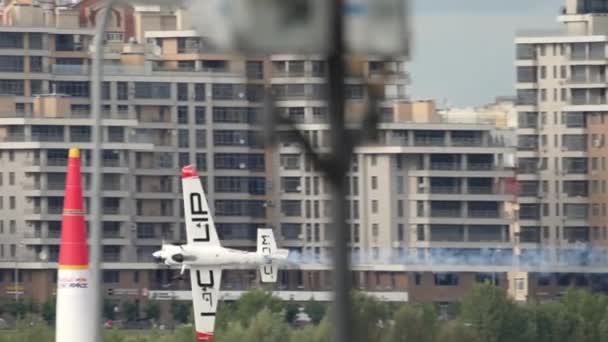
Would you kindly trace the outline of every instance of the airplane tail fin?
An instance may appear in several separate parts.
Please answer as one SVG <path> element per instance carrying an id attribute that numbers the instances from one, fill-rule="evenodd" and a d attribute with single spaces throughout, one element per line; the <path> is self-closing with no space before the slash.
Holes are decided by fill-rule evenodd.
<path id="1" fill-rule="evenodd" d="M 277 282 L 277 277 L 278 269 L 277 264 L 274 262 L 273 257 L 277 251 L 277 246 L 272 229 L 258 229 L 257 240 L 257 253 L 263 256 L 267 263 L 261 265 L 260 268 L 261 279 L 263 283 Z"/>

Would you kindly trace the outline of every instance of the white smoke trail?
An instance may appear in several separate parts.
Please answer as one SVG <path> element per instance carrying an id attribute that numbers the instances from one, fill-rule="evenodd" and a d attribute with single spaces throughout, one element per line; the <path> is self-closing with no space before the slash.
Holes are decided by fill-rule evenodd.
<path id="1" fill-rule="evenodd" d="M 389 249 L 380 250 L 376 253 L 370 251 L 351 253 L 352 267 L 375 266 L 381 268 L 385 266 L 400 266 L 415 269 L 445 269 L 456 268 L 463 270 L 479 271 L 479 269 L 521 270 L 540 272 L 608 272 L 608 249 L 595 247 L 574 245 L 571 249 L 546 247 L 548 248 L 524 249 L 517 256 L 512 249 L 487 248 L 481 249 L 457 249 L 445 248 L 413 249 L 396 252 Z M 317 265 L 331 267 L 331 257 L 327 255 L 317 255 L 311 252 L 290 251 L 288 260 L 292 263 L 305 267 Z"/>

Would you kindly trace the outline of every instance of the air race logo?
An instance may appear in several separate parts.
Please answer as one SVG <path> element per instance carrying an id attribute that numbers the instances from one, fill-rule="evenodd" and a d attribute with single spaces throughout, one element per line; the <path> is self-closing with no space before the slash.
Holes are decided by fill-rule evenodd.
<path id="1" fill-rule="evenodd" d="M 88 288 L 88 280 L 86 277 L 82 276 L 65 276 L 67 277 L 62 277 L 58 279 L 58 289 L 73 288 L 79 288 L 83 289 Z"/>

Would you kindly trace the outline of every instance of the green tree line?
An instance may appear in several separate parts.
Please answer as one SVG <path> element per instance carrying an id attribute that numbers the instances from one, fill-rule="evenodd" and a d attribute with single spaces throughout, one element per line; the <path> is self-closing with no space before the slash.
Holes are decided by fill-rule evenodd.
<path id="1" fill-rule="evenodd" d="M 452 306 L 449 317 L 440 316 L 435 306 L 428 304 L 404 303 L 386 303 L 360 293 L 353 293 L 353 317 L 352 328 L 354 341 L 407 342 L 608 342 L 608 296 L 580 290 L 569 290 L 560 299 L 544 302 L 515 303 L 502 289 L 484 283 L 474 288 L 466 298 Z M 215 342 L 327 342 L 331 341 L 331 313 L 328 306 L 317 302 L 301 303 L 285 302 L 258 289 L 244 294 L 238 301 L 222 304 L 217 317 Z M 106 330 L 104 340 L 112 342 L 145 342 L 192 341 L 194 331 L 191 324 L 192 314 L 190 307 L 173 302 L 171 311 L 176 321 L 189 322 L 172 331 L 153 329 L 142 331 Z M 18 321 L 17 329 L 0 332 L 0 342 L 52 341 L 53 332 L 44 315 L 29 316 L 25 313 L 25 318 Z M 306 311 L 313 323 L 304 327 L 294 325 L 298 312 Z M 159 308 L 149 305 L 143 312 L 148 315 L 156 315 Z"/>

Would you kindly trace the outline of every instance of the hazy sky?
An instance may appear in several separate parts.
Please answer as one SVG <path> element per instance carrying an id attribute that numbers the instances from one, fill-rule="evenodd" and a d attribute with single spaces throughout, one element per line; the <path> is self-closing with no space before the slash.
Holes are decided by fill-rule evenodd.
<path id="1" fill-rule="evenodd" d="M 409 92 L 413 98 L 431 98 L 437 100 L 440 106 L 445 99 L 449 105 L 457 106 L 476 105 L 492 102 L 496 95 L 514 95 L 514 43 L 515 31 L 519 29 L 549 28 L 557 26 L 556 17 L 566 0 L 413 0 L 412 6 L 414 25 L 413 59 L 408 68 L 411 74 L 412 82 Z"/>

